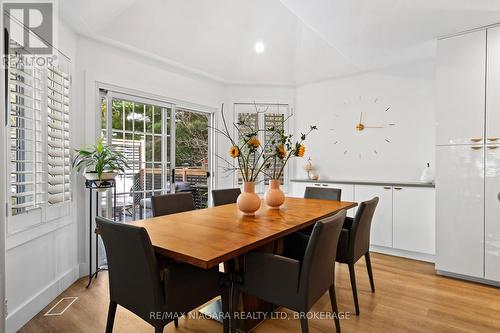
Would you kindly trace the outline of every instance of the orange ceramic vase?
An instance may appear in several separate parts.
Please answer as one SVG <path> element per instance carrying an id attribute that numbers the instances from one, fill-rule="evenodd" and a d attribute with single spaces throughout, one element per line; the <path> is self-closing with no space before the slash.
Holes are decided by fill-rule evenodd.
<path id="1" fill-rule="evenodd" d="M 242 214 L 246 216 L 251 216 L 255 215 L 255 212 L 259 209 L 261 204 L 261 200 L 255 192 L 255 182 L 244 182 L 243 187 L 243 192 L 238 196 L 237 201 L 237 205 Z"/>
<path id="2" fill-rule="evenodd" d="M 275 179 L 271 179 L 273 180 L 270 180 L 269 187 L 265 194 L 264 199 L 265 202 L 267 206 L 272 209 L 279 209 L 282 204 L 283 204 L 285 200 L 285 196 L 283 192 L 280 187 L 280 180 Z"/>

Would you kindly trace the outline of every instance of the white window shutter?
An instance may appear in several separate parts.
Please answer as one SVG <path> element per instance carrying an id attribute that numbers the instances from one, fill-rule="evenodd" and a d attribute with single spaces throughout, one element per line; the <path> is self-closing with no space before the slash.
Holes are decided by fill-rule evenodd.
<path id="1" fill-rule="evenodd" d="M 47 191 L 48 193 L 47 198 L 49 205 L 57 204 L 66 201 L 70 200 L 70 155 L 69 114 L 70 96 L 69 92 L 70 86 L 69 76 L 54 66 L 49 66 L 47 72 L 47 162 L 48 172 Z"/>
<path id="2" fill-rule="evenodd" d="M 43 133 L 42 104 L 43 92 L 42 69 L 38 67 L 24 68 L 21 63 L 15 66 L 16 61 L 11 63 L 15 64 L 9 68 L 10 116 L 9 122 L 10 142 L 10 171 L 11 215 L 17 215 L 38 207 L 44 203 L 45 193 L 45 176 L 46 168 L 42 149 Z"/>

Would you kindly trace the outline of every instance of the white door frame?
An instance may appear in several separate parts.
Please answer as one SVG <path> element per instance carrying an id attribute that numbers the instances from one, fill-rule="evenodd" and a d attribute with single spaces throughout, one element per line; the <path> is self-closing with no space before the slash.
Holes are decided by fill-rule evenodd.
<path id="1" fill-rule="evenodd" d="M 108 101 L 107 109 L 110 110 L 111 103 L 113 98 L 134 101 L 170 109 L 170 127 L 171 131 L 170 136 L 170 173 L 175 167 L 175 115 L 176 109 L 181 109 L 190 112 L 208 115 L 208 171 L 210 175 L 207 179 L 208 192 L 207 201 L 209 207 L 211 203 L 211 193 L 214 183 L 213 179 L 215 176 L 215 137 L 214 130 L 215 118 L 217 109 L 212 108 L 184 101 L 141 92 L 98 82 L 97 87 L 97 95 L 98 101 L 96 105 L 101 106 L 100 102 L 101 94 L 99 93 L 100 89 L 106 90 Z M 102 131 L 100 121 L 96 127 L 99 132 Z M 107 123 L 110 123 L 110 114 L 108 111 L 108 115 Z M 172 185 L 170 190 L 173 191 Z"/>

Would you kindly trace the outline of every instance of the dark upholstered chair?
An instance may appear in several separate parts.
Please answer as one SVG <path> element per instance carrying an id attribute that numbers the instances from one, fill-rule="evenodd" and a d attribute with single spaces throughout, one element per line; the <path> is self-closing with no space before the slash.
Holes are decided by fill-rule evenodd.
<path id="1" fill-rule="evenodd" d="M 341 332 L 334 286 L 335 261 L 338 237 L 346 215 L 344 210 L 335 215 L 317 222 L 310 237 L 298 234 L 290 237 L 298 237 L 294 242 L 295 258 L 283 256 L 271 253 L 259 252 L 252 252 L 245 256 L 245 260 L 242 284 L 234 283 L 232 298 L 233 310 L 237 308 L 239 291 L 249 294 L 276 305 L 283 306 L 300 313 L 301 319 L 302 333 L 308 332 L 307 313 L 311 308 L 324 293 L 329 290 L 332 309 L 335 314 L 335 323 L 337 332 Z M 234 331 L 235 323 L 233 321 L 232 330 Z"/>
<path id="2" fill-rule="evenodd" d="M 195 209 L 193 197 L 191 192 L 180 192 L 180 193 L 160 195 L 151 197 L 152 213 L 154 217 L 172 214 L 193 210 Z"/>
<path id="3" fill-rule="evenodd" d="M 179 263 L 168 265 L 161 274 L 149 236 L 144 228 L 120 223 L 116 223 L 101 217 L 96 217 L 96 223 L 99 228 L 107 254 L 109 271 L 109 282 L 110 300 L 106 332 L 112 333 L 117 305 L 121 305 L 153 326 L 156 333 L 162 332 L 165 325 L 172 321 L 177 325 L 177 317 L 198 307 L 216 297 L 222 295 L 224 311 L 228 311 L 229 289 L 216 268 L 205 270 L 190 265 Z M 224 333 L 229 331 L 229 319 L 224 321 Z M 155 317 L 158 312 L 159 316 Z"/>
<path id="4" fill-rule="evenodd" d="M 306 187 L 304 195 L 304 198 L 331 200 L 340 201 L 341 199 L 341 189 L 335 188 L 330 188 L 310 187 Z"/>
<path id="5" fill-rule="evenodd" d="M 335 188 L 306 187 L 304 194 L 304 198 L 309 199 L 315 199 L 328 200 L 341 201 L 341 189 Z M 307 235 L 310 235 L 312 231 L 314 226 L 310 226 L 298 231 Z"/>
<path id="6" fill-rule="evenodd" d="M 214 206 L 226 205 L 227 204 L 236 203 L 238 197 L 241 193 L 241 192 L 240 188 L 229 188 L 231 189 L 226 189 L 212 190 L 212 194 L 213 202 Z"/>
<path id="7" fill-rule="evenodd" d="M 365 257 L 372 292 L 375 292 L 375 289 L 369 252 L 370 240 L 370 232 L 373 216 L 380 198 L 376 197 L 372 199 L 361 203 L 358 208 L 354 219 L 347 217 L 345 221 L 339 237 L 336 260 L 340 263 L 348 264 L 352 289 L 356 312 L 357 316 L 360 313 L 358 300 L 354 265 L 361 257 Z"/>

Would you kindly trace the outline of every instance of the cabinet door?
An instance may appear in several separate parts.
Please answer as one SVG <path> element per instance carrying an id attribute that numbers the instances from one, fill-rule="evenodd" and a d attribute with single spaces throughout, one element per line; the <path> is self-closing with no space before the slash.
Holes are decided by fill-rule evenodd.
<path id="1" fill-rule="evenodd" d="M 485 179 L 485 278 L 489 280 L 500 281 L 500 204 L 498 196 L 500 189 L 500 144 L 488 145 L 486 150 Z"/>
<path id="2" fill-rule="evenodd" d="M 483 139 L 484 133 L 485 78 L 486 54 L 486 31 L 483 30 L 441 40 L 438 43 L 438 55 L 436 72 L 437 78 L 437 106 L 436 110 L 437 132 L 437 145 L 460 144 L 470 144 L 473 139 Z"/>
<path id="3" fill-rule="evenodd" d="M 500 64 L 500 27 L 495 27 L 497 28 L 488 29 L 487 38 L 488 38 L 487 59 L 488 68 L 487 72 L 486 117 L 486 138 L 488 143 L 500 143 Z"/>
<path id="4" fill-rule="evenodd" d="M 483 278 L 484 274 L 484 173 L 484 146 L 467 146 L 445 146 L 437 147 L 436 182 L 436 269 L 443 271 Z"/>
<path id="5" fill-rule="evenodd" d="M 354 186 L 353 184 L 349 184 L 327 183 L 322 183 L 318 185 L 322 187 L 338 188 L 342 190 L 341 195 L 341 200 L 344 201 L 348 201 L 353 202 L 355 201 L 354 194 Z M 350 208 L 347 212 L 347 216 L 350 217 L 354 217 L 355 210 Z"/>
<path id="6" fill-rule="evenodd" d="M 435 255 L 435 191 L 433 188 L 401 187 L 395 186 L 393 193 L 393 230 L 394 248 L 410 251 Z"/>
<path id="7" fill-rule="evenodd" d="M 374 215 L 371 227 L 371 234 L 370 243 L 374 245 L 389 247 L 393 247 L 393 228 L 392 205 L 392 186 L 361 185 L 355 185 L 355 200 L 359 203 L 363 201 L 369 200 L 376 196 L 379 196 L 379 202 Z"/>
<path id="8" fill-rule="evenodd" d="M 303 182 L 292 182 L 292 187 L 291 196 L 299 198 L 303 198 L 306 186 L 311 186 L 311 184 Z"/>

